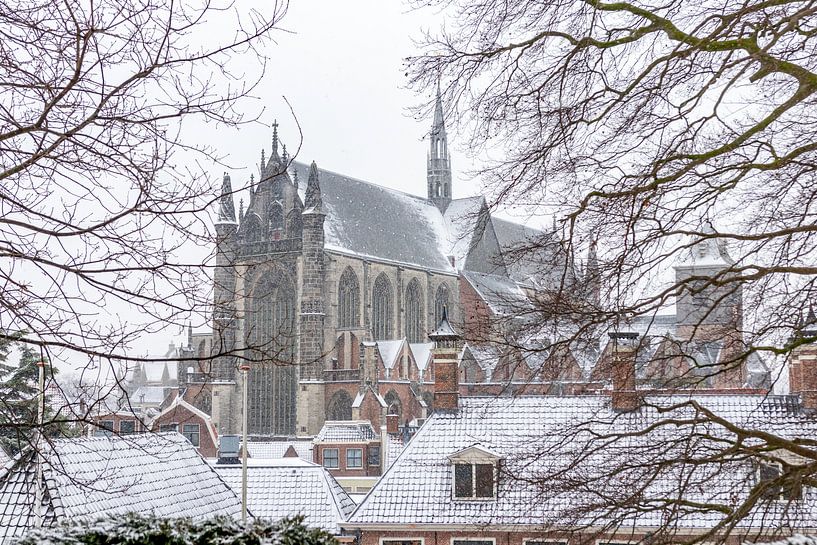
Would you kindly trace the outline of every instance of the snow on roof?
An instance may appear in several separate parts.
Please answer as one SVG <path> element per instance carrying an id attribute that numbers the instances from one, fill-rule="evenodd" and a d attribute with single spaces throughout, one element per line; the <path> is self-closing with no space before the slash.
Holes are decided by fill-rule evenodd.
<path id="1" fill-rule="evenodd" d="M 473 238 L 477 231 L 474 227 L 479 221 L 479 214 L 485 202 L 484 196 L 451 200 L 443 215 L 446 229 L 445 237 L 447 242 L 446 255 L 455 257 L 455 265 L 458 270 L 462 270 L 472 245 L 474 243 Z"/>
<path id="2" fill-rule="evenodd" d="M 256 517 L 277 520 L 288 516 L 303 515 L 305 525 L 322 529 L 334 534 L 340 534 L 339 522 L 348 518 L 355 508 L 355 503 L 325 468 L 299 459 L 297 465 L 287 459 L 258 461 L 248 466 L 247 493 L 248 510 Z M 236 493 L 240 494 L 242 484 L 242 470 L 240 465 L 215 465 L 215 470 Z"/>
<path id="3" fill-rule="evenodd" d="M 376 341 L 377 346 L 385 367 L 387 369 L 393 369 L 405 343 L 405 339 L 399 339 L 397 340 L 380 340 Z"/>
<path id="4" fill-rule="evenodd" d="M 432 361 L 432 350 L 435 344 L 431 343 L 410 343 L 410 347 L 418 368 L 421 372 L 426 370 L 428 368 L 428 364 Z"/>
<path id="5" fill-rule="evenodd" d="M 314 443 L 325 442 L 323 443 L 342 442 L 367 442 L 377 439 L 377 434 L 369 421 L 326 421 L 318 434 L 314 440 Z"/>
<path id="6" fill-rule="evenodd" d="M 324 224 L 326 248 L 400 263 L 412 264 L 442 272 L 455 273 L 446 256 L 447 243 L 445 226 L 442 215 L 435 205 L 426 199 L 373 184 L 323 169 L 319 169 L 319 179 L 323 209 L 327 216 Z M 301 179 L 307 179 L 309 166 L 295 161 L 291 166 Z M 305 184 L 300 185 L 303 194 Z"/>
<path id="7" fill-rule="evenodd" d="M 152 419 L 153 423 L 165 415 L 174 411 L 180 407 L 185 409 L 200 418 L 201 418 L 204 423 L 213 445 L 218 445 L 218 441 L 213 423 L 211 417 L 206 413 L 184 400 L 182 396 L 177 395 L 171 404 Z"/>
<path id="8" fill-rule="evenodd" d="M 282 459 L 285 453 L 290 446 L 294 448 L 300 460 L 312 461 L 312 438 L 298 439 L 286 439 L 267 441 L 248 441 L 248 453 L 251 458 L 264 459 Z"/>
<path id="9" fill-rule="evenodd" d="M 221 515 L 240 517 L 241 506 L 237 495 L 225 484 L 185 438 L 177 433 L 151 434 L 116 437 L 57 439 L 43 446 L 43 478 L 46 489 L 45 524 L 50 525 L 62 520 L 94 520 L 103 516 L 115 516 L 131 512 L 152 513 L 160 517 L 190 517 L 198 519 Z M 31 452 L 18 458 L 15 464 L 0 475 L 0 542 L 22 534 L 35 524 L 34 501 L 35 466 Z"/>
<path id="10" fill-rule="evenodd" d="M 405 443 L 401 434 L 385 434 L 387 451 L 386 452 L 386 469 L 394 463 L 405 448 Z"/>
<path id="11" fill-rule="evenodd" d="M 479 273 L 471 271 L 464 271 L 463 274 L 470 284 L 495 314 L 506 316 L 513 316 L 524 310 L 532 308 L 530 300 L 525 293 L 514 280 L 502 276 Z"/>
<path id="12" fill-rule="evenodd" d="M 628 478 L 648 483 L 644 498 L 661 497 L 678 487 L 677 465 L 660 462 L 684 455 L 678 450 L 689 449 L 689 441 L 667 441 L 673 437 L 690 437 L 689 431 L 673 426 L 659 427 L 636 441 L 622 441 L 601 449 L 588 449 L 588 442 L 609 434 L 632 432 L 646 427 L 662 418 L 692 418 L 694 409 L 687 406 L 660 416 L 656 407 L 667 407 L 693 399 L 730 422 L 791 438 L 817 439 L 817 420 L 801 411 L 791 397 L 740 394 L 648 396 L 642 409 L 629 413 L 613 412 L 608 395 L 563 396 L 461 397 L 459 411 L 433 413 L 350 518 L 346 528 L 414 525 L 416 531 L 424 525 L 503 525 L 540 526 L 551 523 L 604 524 L 606 514 L 592 511 L 591 505 L 606 504 Z M 503 470 L 498 484 L 497 499 L 489 501 L 452 500 L 452 474 L 449 456 L 477 443 L 502 458 Z M 688 467 L 685 482 L 706 482 L 706 486 L 688 488 L 685 499 L 697 502 L 713 501 L 732 506 L 735 498 L 745 497 L 756 481 L 756 467 L 739 454 L 715 468 L 703 464 Z M 773 527 L 784 520 L 793 527 L 817 527 L 817 490 L 804 486 L 802 502 L 766 504 L 738 525 Z M 678 515 L 677 528 L 711 529 L 725 515 L 714 512 Z M 698 424 L 696 428 L 706 454 L 712 454 L 710 447 L 722 450 L 707 437 L 725 437 L 731 433 L 713 424 Z M 586 479 L 611 467 L 617 468 L 622 457 L 628 461 L 626 468 L 614 478 L 599 476 L 592 486 L 577 488 L 573 479 Z M 641 527 L 659 526 L 663 513 L 644 511 L 627 518 L 629 524 Z M 644 481 L 641 472 L 660 468 L 661 473 L 652 481 Z M 540 477 L 562 469 L 566 472 L 563 480 Z M 584 508 L 591 509 L 583 518 L 572 518 Z M 572 466 L 576 452 L 588 455 Z M 657 451 L 656 441 L 663 441 Z"/>

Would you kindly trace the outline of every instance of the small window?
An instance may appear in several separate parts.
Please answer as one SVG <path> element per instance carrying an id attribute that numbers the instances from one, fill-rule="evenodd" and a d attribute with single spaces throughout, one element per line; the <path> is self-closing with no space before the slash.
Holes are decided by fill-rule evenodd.
<path id="1" fill-rule="evenodd" d="M 381 463 L 381 455 L 380 446 L 372 445 L 368 447 L 367 465 L 372 466 L 379 466 Z"/>
<path id="2" fill-rule="evenodd" d="M 120 434 L 123 435 L 127 435 L 135 433 L 135 421 L 131 420 L 123 420 L 119 422 Z"/>
<path id="3" fill-rule="evenodd" d="M 567 541 L 554 541 L 538 539 L 523 539 L 523 545 L 567 545 Z"/>
<path id="4" fill-rule="evenodd" d="M 495 545 L 495 539 L 452 539 L 452 545 Z"/>
<path id="5" fill-rule="evenodd" d="M 193 446 L 200 447 L 200 424 L 183 424 L 183 434 Z"/>
<path id="6" fill-rule="evenodd" d="M 464 499 L 474 499 L 495 498 L 495 487 L 494 464 L 484 464 L 456 463 L 454 466 L 454 497 Z"/>
<path id="7" fill-rule="evenodd" d="M 160 425 L 160 432 L 177 432 L 178 430 L 178 425 L 177 423 L 174 423 L 170 424 L 164 424 Z"/>
<path id="8" fill-rule="evenodd" d="M 363 455 L 363 450 L 360 448 L 350 448 L 346 450 L 346 468 L 361 468 L 363 464 L 362 465 Z"/>
<path id="9" fill-rule="evenodd" d="M 98 426 L 100 429 L 98 435 L 107 436 L 111 436 L 114 431 L 114 420 L 102 420 L 98 422 Z"/>
<path id="10" fill-rule="evenodd" d="M 778 500 L 787 501 L 800 499 L 802 495 L 802 487 L 798 484 L 782 480 L 783 472 L 783 466 L 779 463 L 760 463 L 758 470 L 758 479 L 759 483 L 774 483 L 763 491 L 763 497 L 768 500 Z"/>
<path id="11" fill-rule="evenodd" d="M 334 469 L 339 468 L 339 453 L 337 448 L 327 448 L 322 450 L 323 456 L 323 466 L 327 468 Z"/>
<path id="12" fill-rule="evenodd" d="M 380 545 L 424 545 L 424 541 L 423 538 L 381 538 Z"/>

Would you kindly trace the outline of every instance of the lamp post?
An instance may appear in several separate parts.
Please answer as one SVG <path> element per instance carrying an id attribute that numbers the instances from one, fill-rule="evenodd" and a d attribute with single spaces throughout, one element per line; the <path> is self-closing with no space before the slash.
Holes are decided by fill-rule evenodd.
<path id="1" fill-rule="evenodd" d="M 245 363 L 239 367 L 242 374 L 243 386 L 242 437 L 242 522 L 246 524 L 247 518 L 247 450 L 248 404 L 248 373 L 251 367 Z"/>

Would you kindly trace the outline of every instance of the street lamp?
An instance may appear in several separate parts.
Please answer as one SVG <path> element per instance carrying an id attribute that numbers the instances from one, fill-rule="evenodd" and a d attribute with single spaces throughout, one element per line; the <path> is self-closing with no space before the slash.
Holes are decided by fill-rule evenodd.
<path id="1" fill-rule="evenodd" d="M 239 368 L 242 374 L 243 386 L 242 440 L 243 445 L 242 454 L 242 522 L 247 523 L 247 450 L 248 404 L 248 373 L 250 369 L 249 364 L 243 363 Z"/>

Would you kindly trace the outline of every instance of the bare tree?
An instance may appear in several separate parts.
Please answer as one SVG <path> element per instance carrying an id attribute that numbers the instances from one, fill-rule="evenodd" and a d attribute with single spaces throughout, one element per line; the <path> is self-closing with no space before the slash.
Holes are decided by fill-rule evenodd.
<path id="1" fill-rule="evenodd" d="M 753 381 L 751 366 L 766 367 L 781 390 L 779 369 L 816 340 L 809 310 L 817 287 L 815 216 L 817 49 L 816 4 L 811 1 L 716 0 L 712 2 L 556 0 L 550 2 L 483 0 L 431 0 L 414 2 L 446 12 L 446 26 L 426 34 L 423 54 L 407 60 L 411 84 L 421 89 L 432 89 L 438 78 L 475 155 L 496 157 L 479 171 L 495 207 L 527 208 L 531 214 L 557 215 L 557 227 L 513 251 L 517 258 L 534 260 L 555 242 L 571 257 L 562 262 L 560 281 L 534 295 L 491 330 L 491 342 L 515 344 L 546 356 L 583 350 L 608 329 L 636 329 L 642 334 L 639 351 L 650 359 L 639 369 L 638 379 L 645 388 L 715 387 L 762 389 L 771 385 Z M 694 413 L 681 428 L 669 418 L 652 423 L 652 431 L 675 428 L 680 435 L 659 437 L 644 429 L 587 440 L 579 459 L 639 436 L 665 444 L 649 443 L 637 483 L 651 482 L 650 473 L 673 472 L 701 463 L 692 456 L 666 455 L 718 429 L 716 447 L 706 455 L 727 472 L 731 462 L 772 458 L 786 469 L 773 485 L 792 488 L 812 480 L 817 456 L 812 443 L 736 423 L 691 402 L 684 406 Z M 619 509 L 620 521 L 640 509 L 671 512 L 717 511 L 723 515 L 717 529 L 727 532 L 766 496 L 759 487 L 736 505 L 685 505 L 682 486 L 647 507 L 642 496 L 610 497 L 605 509 Z M 810 384 L 791 382 L 805 408 Z M 676 306 L 672 333 L 661 327 L 662 317 Z M 578 486 L 577 476 L 557 472 L 547 477 Z M 591 380 L 608 381 L 611 373 L 598 364 Z M 781 452 L 797 452 L 802 464 L 788 464 Z M 624 470 L 619 466 L 605 466 L 609 480 Z M 596 344 L 600 363 L 605 360 L 604 346 Z M 552 264 L 540 259 L 543 275 Z M 546 340 L 532 349 L 528 339 Z"/>
<path id="2" fill-rule="evenodd" d="M 220 158 L 214 146 L 196 139 L 195 128 L 206 122 L 222 129 L 256 121 L 257 114 L 247 114 L 240 101 L 249 97 L 265 71 L 264 49 L 287 8 L 287 1 L 270 2 L 258 10 L 233 1 L 174 2 L 169 0 L 84 1 L 80 0 L 0 2 L 0 211 L 0 339 L 12 340 L 46 354 L 52 361 L 84 362 L 133 359 L 132 343 L 143 334 L 177 328 L 191 316 L 207 316 L 212 305 L 211 263 L 188 254 L 192 247 L 212 248 L 214 236 L 208 212 L 220 189 L 207 173 Z"/>

